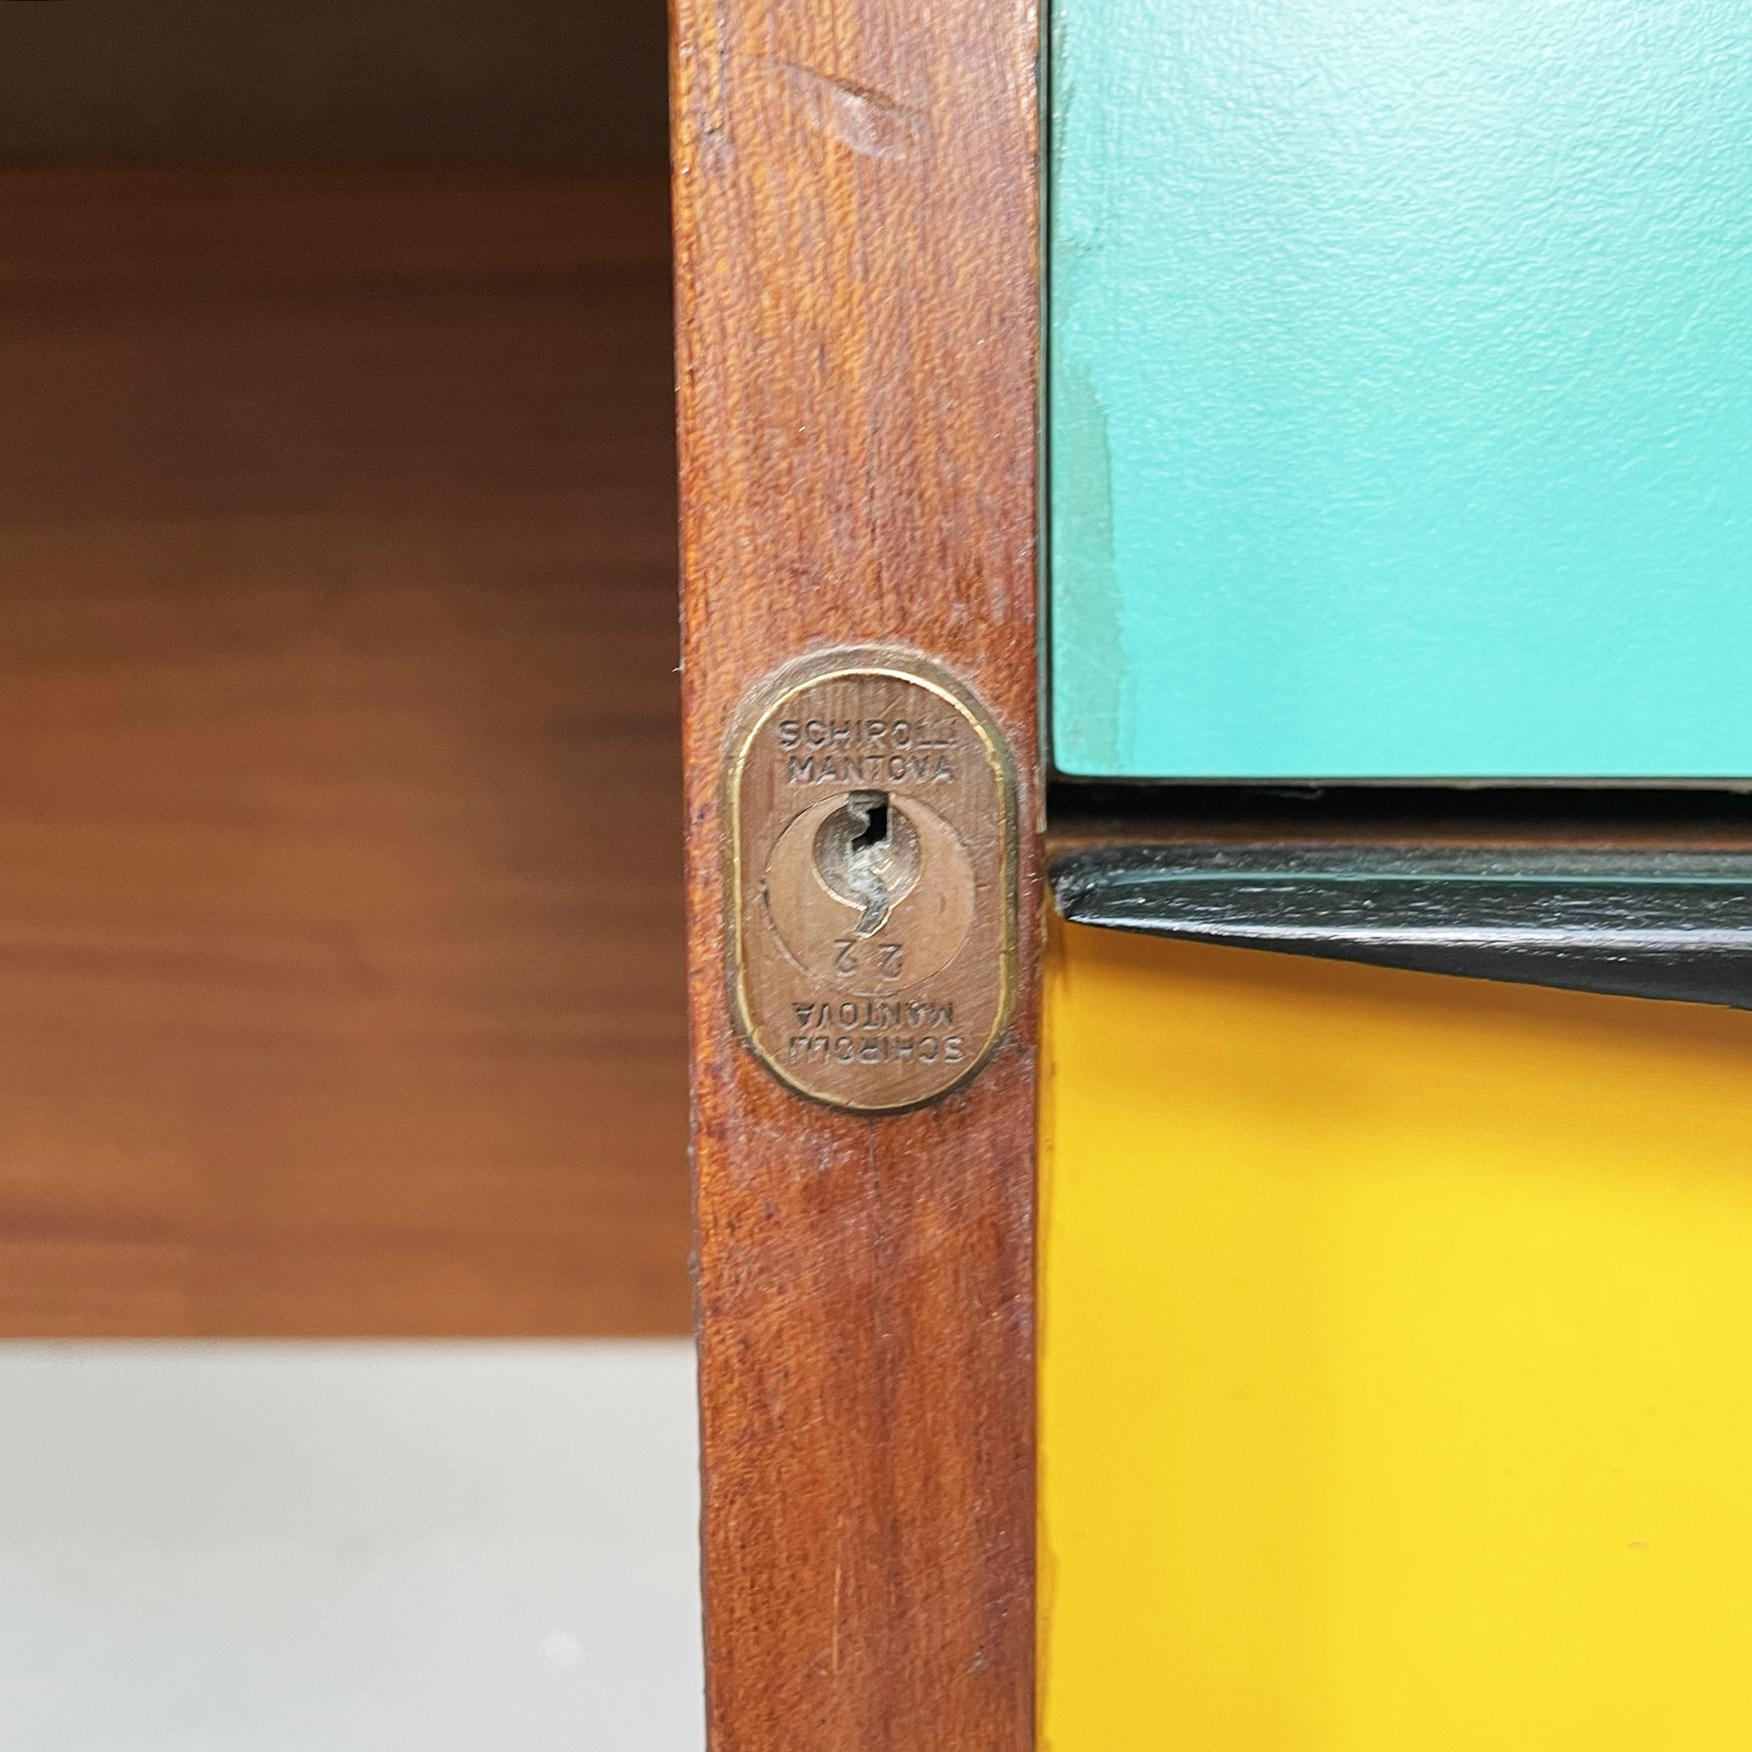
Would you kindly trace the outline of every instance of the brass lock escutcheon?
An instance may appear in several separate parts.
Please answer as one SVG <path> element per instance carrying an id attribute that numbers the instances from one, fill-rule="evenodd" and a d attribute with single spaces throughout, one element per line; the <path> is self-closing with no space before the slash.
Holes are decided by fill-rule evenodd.
<path id="1" fill-rule="evenodd" d="M 1016 808 L 1013 773 L 997 728 L 970 691 L 938 666 L 910 654 L 860 648 L 815 656 L 782 672 L 757 691 L 731 748 L 726 809 L 730 832 L 729 931 L 732 998 L 743 1037 L 773 1072 L 799 1092 L 839 1107 L 868 1112 L 895 1111 L 939 1097 L 971 1077 L 990 1054 L 1006 1022 L 1014 984 L 1016 901 Z"/>

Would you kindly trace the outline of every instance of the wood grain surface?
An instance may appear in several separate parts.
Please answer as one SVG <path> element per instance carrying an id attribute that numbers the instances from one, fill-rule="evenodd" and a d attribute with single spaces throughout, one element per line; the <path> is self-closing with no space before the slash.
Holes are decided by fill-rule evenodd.
<path id="1" fill-rule="evenodd" d="M 719 772 L 727 733 L 747 690 L 789 657 L 860 641 L 911 646 L 945 662 L 982 694 L 1020 757 L 1024 835 L 1021 966 L 1032 973 L 1039 939 L 1035 530 L 1036 274 L 1034 11 L 1028 0 L 854 0 L 830 9 L 795 0 L 682 0 L 677 9 L 675 120 L 686 641 L 685 718 L 710 1721 L 715 1752 L 1024 1752 L 1033 1745 L 1033 1208 L 1037 1004 L 1028 978 L 1011 1035 L 978 1079 L 938 1105 L 893 1118 L 855 1117 L 812 1104 L 779 1085 L 735 1039 L 725 992 Z"/>
<path id="2" fill-rule="evenodd" d="M 674 741 L 674 557 L 666 197 L 661 177 L 16 173 L 0 176 L 0 1118 L 0 1329 L 9 1334 L 557 1334 L 683 1331 L 687 1320 L 678 757 Z"/>
<path id="3" fill-rule="evenodd" d="M 297 6 L 241 5 L 234 0 L 158 0 L 136 19 L 104 4 L 0 4 L 0 164 L 62 167 L 74 164 L 229 165 L 660 166 L 665 156 L 664 11 L 662 0 L 389 0 L 301 0 Z"/>

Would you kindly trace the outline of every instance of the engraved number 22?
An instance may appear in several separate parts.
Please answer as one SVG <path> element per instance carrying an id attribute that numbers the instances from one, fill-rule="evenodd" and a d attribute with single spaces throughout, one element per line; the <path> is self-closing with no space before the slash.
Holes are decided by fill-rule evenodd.
<path id="1" fill-rule="evenodd" d="M 883 980 L 898 980 L 903 976 L 904 946 L 899 943 L 884 943 L 876 946 L 877 960 L 876 975 Z M 860 971 L 860 960 L 857 952 L 861 946 L 857 938 L 836 939 L 835 972 L 844 975 L 853 975 Z"/>

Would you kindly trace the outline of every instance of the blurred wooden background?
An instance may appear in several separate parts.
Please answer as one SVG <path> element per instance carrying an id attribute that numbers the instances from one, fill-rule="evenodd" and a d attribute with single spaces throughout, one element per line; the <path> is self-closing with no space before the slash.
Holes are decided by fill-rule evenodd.
<path id="1" fill-rule="evenodd" d="M 252 0 L 73 0 L 34 4 L 0 3 L 0 163 L 63 166 L 70 164 L 535 165 L 650 166 L 664 158 L 666 110 L 666 8 L 662 0 L 301 0 L 295 5 Z"/>
<path id="2" fill-rule="evenodd" d="M 629 1334 L 686 1330 L 688 1312 L 667 216 L 662 170 L 297 168 L 293 136 L 280 167 L 228 168 L 191 144 L 185 165 L 0 169 L 0 1331 L 7 1335 Z M 362 160 L 399 158 L 420 84 L 384 76 L 404 98 L 394 140 L 342 139 Z M 0 66 L 18 18 L 87 8 L 0 8 Z"/>

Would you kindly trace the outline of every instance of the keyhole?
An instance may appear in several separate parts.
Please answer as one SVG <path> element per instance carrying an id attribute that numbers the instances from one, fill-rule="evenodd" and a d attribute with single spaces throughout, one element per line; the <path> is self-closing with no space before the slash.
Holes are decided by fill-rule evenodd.
<path id="1" fill-rule="evenodd" d="M 883 791 L 856 791 L 820 825 L 813 845 L 817 872 L 825 888 L 838 899 L 861 910 L 854 935 L 867 938 L 882 929 L 894 907 L 910 893 L 918 881 L 921 860 L 918 833 L 902 809 Z"/>
<path id="2" fill-rule="evenodd" d="M 889 803 L 885 792 L 868 793 L 868 800 L 865 804 L 867 826 L 850 841 L 850 848 L 854 856 L 880 846 L 889 839 Z"/>

